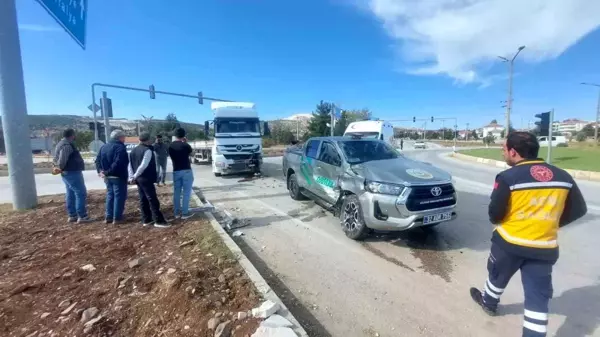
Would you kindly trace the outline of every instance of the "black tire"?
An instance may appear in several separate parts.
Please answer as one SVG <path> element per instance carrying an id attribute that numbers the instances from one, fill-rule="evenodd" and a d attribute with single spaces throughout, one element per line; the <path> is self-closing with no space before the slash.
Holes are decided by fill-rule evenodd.
<path id="1" fill-rule="evenodd" d="M 293 200 L 304 200 L 307 198 L 301 193 L 301 189 L 298 183 L 297 178 L 295 173 L 293 173 L 288 176 L 287 182 L 287 186 L 290 196 Z"/>
<path id="2" fill-rule="evenodd" d="M 362 209 L 358 197 L 352 194 L 345 197 L 345 198 L 340 211 L 340 221 L 342 229 L 347 237 L 353 240 L 362 240 L 371 232 L 365 223 Z"/>
<path id="3" fill-rule="evenodd" d="M 216 177 L 220 177 L 223 175 L 220 173 L 215 172 L 214 175 Z"/>

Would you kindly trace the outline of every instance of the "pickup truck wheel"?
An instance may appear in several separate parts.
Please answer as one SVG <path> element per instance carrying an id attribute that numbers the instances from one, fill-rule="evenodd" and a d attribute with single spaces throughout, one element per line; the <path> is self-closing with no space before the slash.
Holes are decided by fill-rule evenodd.
<path id="1" fill-rule="evenodd" d="M 214 175 L 216 177 L 220 177 L 223 175 L 221 173 L 215 172 Z"/>
<path id="2" fill-rule="evenodd" d="M 361 240 L 369 234 L 370 230 L 366 225 L 364 219 L 362 210 L 359 199 L 356 195 L 348 195 L 344 200 L 340 215 L 342 229 L 348 238 L 355 240 Z"/>
<path id="3" fill-rule="evenodd" d="M 305 197 L 301 192 L 300 186 L 298 185 L 297 178 L 295 173 L 293 173 L 288 177 L 288 181 L 287 185 L 290 196 L 293 200 L 303 200 L 307 199 Z"/>

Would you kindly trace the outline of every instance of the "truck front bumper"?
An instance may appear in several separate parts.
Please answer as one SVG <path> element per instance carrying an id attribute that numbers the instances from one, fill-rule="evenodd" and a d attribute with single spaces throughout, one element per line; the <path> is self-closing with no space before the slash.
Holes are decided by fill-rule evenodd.
<path id="1" fill-rule="evenodd" d="M 227 159 L 222 155 L 216 155 L 213 159 L 213 173 L 228 174 L 251 172 L 257 170 L 262 166 L 263 159 L 262 158 L 262 154 L 259 154 L 256 159 L 237 160 Z"/>
<path id="2" fill-rule="evenodd" d="M 366 192 L 359 196 L 364 219 L 367 227 L 377 230 L 390 231 L 402 231 L 424 226 L 433 225 L 442 222 L 450 221 L 455 219 L 457 215 L 455 210 L 456 204 L 450 206 L 435 208 L 414 212 L 409 211 L 398 196 L 379 194 Z M 424 223 L 426 216 L 430 222 Z M 439 221 L 431 218 L 440 217 Z"/>

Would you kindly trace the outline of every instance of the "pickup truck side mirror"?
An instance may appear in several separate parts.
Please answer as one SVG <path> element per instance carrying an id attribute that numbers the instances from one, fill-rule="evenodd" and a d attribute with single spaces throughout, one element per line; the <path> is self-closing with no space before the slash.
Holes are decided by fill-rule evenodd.
<path id="1" fill-rule="evenodd" d="M 268 124 L 268 122 L 263 122 L 263 136 L 270 136 L 270 130 Z"/>

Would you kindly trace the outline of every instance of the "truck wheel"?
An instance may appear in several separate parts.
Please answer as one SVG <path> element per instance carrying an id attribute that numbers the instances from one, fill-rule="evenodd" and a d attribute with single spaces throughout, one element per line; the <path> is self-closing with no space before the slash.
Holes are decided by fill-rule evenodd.
<path id="1" fill-rule="evenodd" d="M 287 186 L 290 196 L 293 200 L 305 200 L 306 198 L 301 192 L 300 186 L 299 185 L 297 181 L 297 178 L 295 173 L 293 173 L 289 175 L 287 182 Z"/>
<path id="2" fill-rule="evenodd" d="M 363 213 L 358 197 L 352 194 L 347 196 L 344 200 L 341 210 L 340 215 L 341 227 L 347 237 L 353 240 L 361 240 L 365 238 L 370 231 L 366 225 L 364 220 Z"/>
<path id="3" fill-rule="evenodd" d="M 220 177 L 223 175 L 221 173 L 215 172 L 214 175 L 216 177 Z"/>

